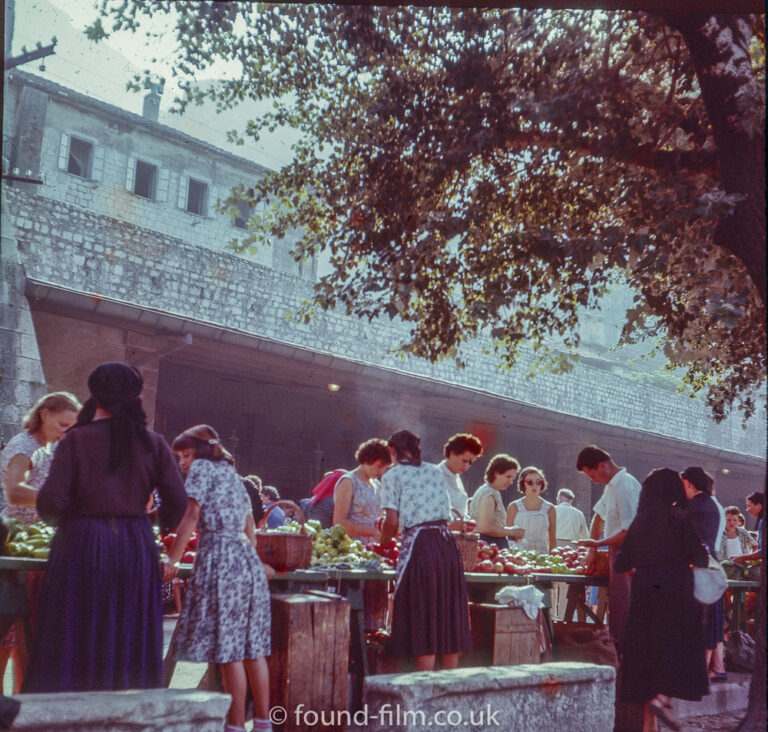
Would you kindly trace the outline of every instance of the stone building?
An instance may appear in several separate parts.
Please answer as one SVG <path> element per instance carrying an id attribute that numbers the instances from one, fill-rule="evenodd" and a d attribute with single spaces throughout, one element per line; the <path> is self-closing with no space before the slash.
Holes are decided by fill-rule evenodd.
<path id="1" fill-rule="evenodd" d="M 240 473 L 256 472 L 288 497 L 303 497 L 325 470 L 352 464 L 355 447 L 364 439 L 405 427 L 421 434 L 426 459 L 438 461 L 443 441 L 456 431 L 472 431 L 484 438 L 486 458 L 503 451 L 544 468 L 552 486 L 574 488 L 579 506 L 588 512 L 600 490 L 575 471 L 575 455 L 584 444 L 598 443 L 640 478 L 653 467 L 698 464 L 715 473 L 721 501 L 742 503 L 745 494 L 764 485 L 765 423 L 755 418 L 745 430 L 738 415 L 715 425 L 702 402 L 626 378 L 626 366 L 594 347 L 568 375 L 545 374 L 525 379 L 535 354 L 525 354 L 518 369 L 503 374 L 480 342 L 469 348 L 467 368 L 398 357 L 391 351 L 407 331 L 401 323 L 358 321 L 339 312 L 321 313 L 312 324 L 299 324 L 286 316 L 311 296 L 317 263 L 293 261 L 290 240 L 278 241 L 251 256 L 236 255 L 226 247 L 244 222 L 214 211 L 214 200 L 230 187 L 259 178 L 265 168 L 157 122 L 157 89 L 150 93 L 139 116 L 18 70 L 6 74 L 3 148 L 11 173 L 4 181 L 2 203 L 1 436 L 4 441 L 17 431 L 27 407 L 46 390 L 68 389 L 84 398 L 86 374 L 99 362 L 118 358 L 138 365 L 146 378 L 145 405 L 155 428 L 170 438 L 188 426 L 203 422 L 214 425 L 236 456 Z M 470 493 L 482 482 L 483 459 L 464 476 Z M 591 333 L 608 326 L 591 320 Z"/>

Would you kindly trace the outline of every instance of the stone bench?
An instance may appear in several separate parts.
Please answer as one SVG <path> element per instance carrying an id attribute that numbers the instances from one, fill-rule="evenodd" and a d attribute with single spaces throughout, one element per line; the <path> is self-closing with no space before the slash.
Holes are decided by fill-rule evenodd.
<path id="1" fill-rule="evenodd" d="M 21 709 L 12 727 L 12 731 L 37 732 L 170 732 L 221 732 L 231 701 L 229 695 L 193 690 L 159 689 L 110 692 L 74 692 L 14 695 L 21 704 Z"/>
<path id="2" fill-rule="evenodd" d="M 371 676 L 366 679 L 364 697 L 368 732 L 401 728 L 413 732 L 438 728 L 480 730 L 564 730 L 584 729 L 593 732 L 613 732 L 616 674 L 614 667 L 574 662 L 550 663 L 463 669 Z"/>

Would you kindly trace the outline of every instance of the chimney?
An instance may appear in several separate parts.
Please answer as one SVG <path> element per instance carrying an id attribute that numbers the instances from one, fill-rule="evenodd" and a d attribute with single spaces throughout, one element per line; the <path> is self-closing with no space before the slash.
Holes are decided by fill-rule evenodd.
<path id="1" fill-rule="evenodd" d="M 164 88 L 164 78 L 159 81 L 150 83 L 150 92 L 144 98 L 142 115 L 147 118 L 158 122 L 160 101 Z"/>

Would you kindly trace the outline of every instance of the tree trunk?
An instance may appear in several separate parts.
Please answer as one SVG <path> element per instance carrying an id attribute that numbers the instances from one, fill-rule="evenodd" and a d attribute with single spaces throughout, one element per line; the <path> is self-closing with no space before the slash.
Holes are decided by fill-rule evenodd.
<path id="1" fill-rule="evenodd" d="M 746 16 L 667 15 L 664 20 L 683 35 L 694 63 L 703 99 L 713 131 L 724 190 L 745 196 L 731 216 L 719 221 L 715 233 L 715 242 L 743 262 L 762 301 L 766 304 L 765 127 L 758 115 L 759 94 L 751 67 L 748 50 L 753 31 Z"/>

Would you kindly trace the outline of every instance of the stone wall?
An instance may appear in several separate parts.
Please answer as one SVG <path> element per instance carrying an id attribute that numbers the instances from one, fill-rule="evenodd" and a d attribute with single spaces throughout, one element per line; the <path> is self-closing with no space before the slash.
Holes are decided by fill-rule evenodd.
<path id="1" fill-rule="evenodd" d="M 15 227 L 21 260 L 29 277 L 88 293 L 92 293 L 361 361 L 513 398 L 524 402 L 614 425 L 762 457 L 765 452 L 765 424 L 754 419 L 749 430 L 743 430 L 737 415 L 716 426 L 704 404 L 588 366 L 579 365 L 568 375 L 542 374 L 531 380 L 525 378 L 535 354 L 524 352 L 515 371 L 499 372 L 496 359 L 486 353 L 489 343 L 477 342 L 466 348 L 467 368 L 458 370 L 451 360 L 433 364 L 414 358 L 399 358 L 391 348 L 408 334 L 403 324 L 386 320 L 362 321 L 337 312 L 321 313 L 311 324 L 301 324 L 285 318 L 313 293 L 310 282 L 232 254 L 201 248 L 181 239 L 40 195 L 9 189 L 4 210 Z"/>

